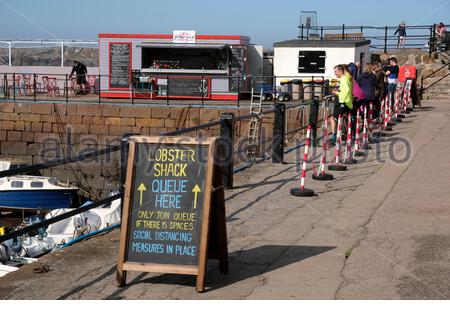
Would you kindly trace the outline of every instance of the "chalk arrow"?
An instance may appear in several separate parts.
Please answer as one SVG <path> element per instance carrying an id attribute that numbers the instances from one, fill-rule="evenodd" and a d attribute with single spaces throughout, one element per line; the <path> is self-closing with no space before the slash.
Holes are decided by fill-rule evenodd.
<path id="1" fill-rule="evenodd" d="M 143 196 L 143 192 L 145 192 L 147 190 L 144 184 L 145 183 L 141 183 L 137 190 L 140 191 L 140 206 L 142 206 Z"/>
<path id="2" fill-rule="evenodd" d="M 194 185 L 196 186 L 192 189 L 192 192 L 194 192 L 194 209 L 196 209 L 197 203 L 197 197 L 199 192 L 201 192 L 201 190 L 199 186 L 198 185 Z"/>

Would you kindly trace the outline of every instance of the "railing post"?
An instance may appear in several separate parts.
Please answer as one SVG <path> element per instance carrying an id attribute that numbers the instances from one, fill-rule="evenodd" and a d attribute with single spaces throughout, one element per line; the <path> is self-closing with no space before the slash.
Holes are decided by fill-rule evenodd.
<path id="1" fill-rule="evenodd" d="M 7 77 L 7 73 L 5 73 L 4 76 L 4 82 L 3 80 L 4 88 L 4 100 L 7 100 L 9 98 L 8 95 L 8 88 Z"/>
<path id="2" fill-rule="evenodd" d="M 384 46 L 384 53 L 387 53 L 387 42 L 388 30 L 388 26 L 385 26 L 385 31 Z"/>
<path id="3" fill-rule="evenodd" d="M 284 145 L 285 137 L 286 105 L 284 104 L 275 104 L 274 126 L 273 130 L 272 151 L 272 163 L 284 163 Z"/>
<path id="4" fill-rule="evenodd" d="M 65 95 L 66 103 L 68 103 L 68 88 L 69 90 L 68 85 L 68 76 L 69 75 L 65 74 Z"/>
<path id="5" fill-rule="evenodd" d="M 274 105 L 275 107 L 277 96 L 277 83 L 276 81 L 277 77 L 275 75 L 273 81 L 273 97 Z"/>
<path id="6" fill-rule="evenodd" d="M 310 108 L 309 119 L 308 124 L 311 125 L 312 130 L 311 133 L 311 145 L 314 146 L 316 145 L 317 131 L 317 126 L 319 107 L 319 101 L 318 97 L 314 96 L 313 97 L 313 103 Z"/>
<path id="7" fill-rule="evenodd" d="M 101 76 L 99 73 L 98 77 L 99 81 L 99 85 L 98 98 L 98 102 L 100 105 L 101 101 Z"/>
<path id="8" fill-rule="evenodd" d="M 430 59 L 433 51 L 434 43 L 434 25 L 430 26 L 430 31 L 429 48 L 429 57 Z"/>
<path id="9" fill-rule="evenodd" d="M 240 107 L 240 76 L 237 76 L 237 91 L 238 101 L 237 106 Z"/>
<path id="10" fill-rule="evenodd" d="M 37 76 L 35 72 L 33 75 L 33 98 L 35 103 L 37 100 L 37 91 L 36 93 L 37 89 L 36 82 Z"/>
<path id="11" fill-rule="evenodd" d="M 218 165 L 221 170 L 222 180 L 224 188 L 230 189 L 233 188 L 233 178 L 234 156 L 234 121 L 235 115 L 232 113 L 222 113 L 220 119 L 220 136 L 217 147 L 217 157 L 219 162 Z"/>
<path id="12" fill-rule="evenodd" d="M 126 176 L 128 158 L 129 146 L 129 137 L 137 134 L 135 134 L 128 133 L 123 135 L 121 140 L 120 157 L 120 178 L 119 182 L 120 184 L 119 188 L 120 192 L 124 192 L 124 191 Z"/>
<path id="13" fill-rule="evenodd" d="M 301 40 L 303 40 L 304 28 L 304 24 L 301 24 Z"/>
<path id="14" fill-rule="evenodd" d="M 7 99 L 8 91 L 8 78 L 6 73 L 4 74 L 3 75 L 3 100 L 6 100 Z"/>
<path id="15" fill-rule="evenodd" d="M 204 77 L 202 74 L 201 83 L 201 96 L 202 106 L 204 106 L 204 88 L 205 90 L 204 81 Z"/>
<path id="16" fill-rule="evenodd" d="M 16 99 L 16 77 L 14 72 L 13 74 L 13 101 L 17 100 Z"/>
<path id="17" fill-rule="evenodd" d="M 343 24 L 342 27 L 342 40 L 345 40 L 345 24 Z"/>
<path id="18" fill-rule="evenodd" d="M 320 39 L 323 40 L 323 25 L 321 28 L 321 34 Z"/>
<path id="19" fill-rule="evenodd" d="M 419 96 L 420 94 L 420 100 L 424 99 L 423 98 L 424 88 L 423 89 L 424 82 L 424 78 L 422 75 L 421 80 L 421 82 Z"/>
<path id="20" fill-rule="evenodd" d="M 167 106 L 171 105 L 170 104 L 169 99 L 169 76 L 166 76 L 166 102 Z"/>

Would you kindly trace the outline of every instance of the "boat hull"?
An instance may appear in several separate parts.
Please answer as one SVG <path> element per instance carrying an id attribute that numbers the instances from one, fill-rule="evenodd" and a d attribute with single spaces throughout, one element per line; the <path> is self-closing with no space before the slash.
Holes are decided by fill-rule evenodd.
<path id="1" fill-rule="evenodd" d="M 62 208 L 70 208 L 77 193 L 76 190 L 62 190 L 34 190 L 0 191 L 0 208 L 21 210 L 34 209 L 50 210 Z"/>

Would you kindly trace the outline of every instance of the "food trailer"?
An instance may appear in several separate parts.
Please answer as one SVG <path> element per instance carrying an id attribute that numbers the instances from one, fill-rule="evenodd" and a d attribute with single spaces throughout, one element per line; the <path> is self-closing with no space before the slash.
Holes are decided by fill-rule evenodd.
<path id="1" fill-rule="evenodd" d="M 257 73 L 259 64 L 262 74 L 262 47 L 250 45 L 250 37 L 235 35 L 196 35 L 195 31 L 173 31 L 173 34 L 99 34 L 99 64 L 101 97 L 110 98 L 122 98 L 179 99 L 235 100 L 248 89 L 248 72 Z M 249 62 L 249 53 L 253 61 Z"/>

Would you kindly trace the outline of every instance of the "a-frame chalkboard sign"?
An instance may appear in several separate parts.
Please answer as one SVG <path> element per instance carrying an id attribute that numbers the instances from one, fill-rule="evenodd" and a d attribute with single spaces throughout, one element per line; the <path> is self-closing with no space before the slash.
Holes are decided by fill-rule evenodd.
<path id="1" fill-rule="evenodd" d="M 119 286 L 125 286 L 127 271 L 151 272 L 196 275 L 196 288 L 198 292 L 204 291 L 204 283 L 207 259 L 218 259 L 221 273 L 228 273 L 228 257 L 224 195 L 220 172 L 215 160 L 216 138 L 201 139 L 182 137 L 148 137 L 138 136 L 130 138 L 128 164 L 126 178 L 121 227 L 117 280 Z"/>

